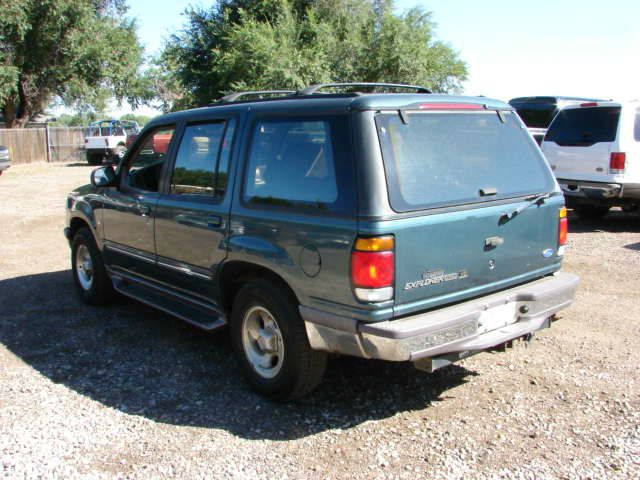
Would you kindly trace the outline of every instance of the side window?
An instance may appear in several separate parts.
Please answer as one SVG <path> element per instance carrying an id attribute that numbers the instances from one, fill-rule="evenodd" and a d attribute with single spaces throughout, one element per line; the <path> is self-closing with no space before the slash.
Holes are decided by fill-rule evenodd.
<path id="1" fill-rule="evenodd" d="M 257 122 L 254 127 L 251 149 L 248 160 L 244 192 L 244 200 L 249 203 L 309 207 L 324 209 L 336 202 L 338 197 L 333 150 L 331 125 L 329 121 L 269 121 Z"/>
<path id="2" fill-rule="evenodd" d="M 640 110 L 639 108 L 636 112 L 634 128 L 634 138 L 635 140 L 640 142 Z"/>
<path id="3" fill-rule="evenodd" d="M 171 193 L 178 194 L 215 195 L 216 181 L 216 167 L 225 127 L 223 122 L 215 123 L 191 125 L 186 127 L 176 158 L 171 184 Z"/>
<path id="4" fill-rule="evenodd" d="M 170 143 L 174 133 L 175 127 L 160 127 L 152 131 L 146 135 L 143 144 L 139 147 L 130 160 L 125 168 L 124 177 L 125 184 L 136 189 L 152 192 L 158 191 L 160 177 Z"/>

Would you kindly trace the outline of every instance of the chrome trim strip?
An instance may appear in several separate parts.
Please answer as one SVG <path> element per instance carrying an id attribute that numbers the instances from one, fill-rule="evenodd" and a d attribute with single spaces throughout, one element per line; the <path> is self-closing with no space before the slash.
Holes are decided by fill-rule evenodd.
<path id="1" fill-rule="evenodd" d="M 178 272 L 204 279 L 210 281 L 214 278 L 211 276 L 199 273 L 186 266 L 182 266 L 185 264 L 174 265 L 158 260 L 157 263 L 159 266 L 171 269 Z"/>
<path id="2" fill-rule="evenodd" d="M 133 257 L 134 258 L 154 264 L 155 263 L 155 259 L 147 257 L 138 253 L 131 252 L 130 250 L 119 247 L 109 242 L 105 242 L 104 247 L 116 252 Z"/>

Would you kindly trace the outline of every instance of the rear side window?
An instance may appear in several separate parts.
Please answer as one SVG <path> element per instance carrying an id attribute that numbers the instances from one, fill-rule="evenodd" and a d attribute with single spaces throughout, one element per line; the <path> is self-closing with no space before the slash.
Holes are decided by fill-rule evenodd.
<path id="1" fill-rule="evenodd" d="M 571 108 L 560 111 L 550 126 L 544 140 L 554 142 L 561 146 L 570 146 L 587 147 L 602 142 L 611 142 L 615 140 L 621 107 L 585 107 L 583 108 Z"/>
<path id="2" fill-rule="evenodd" d="M 341 210 L 347 207 L 350 202 L 350 194 L 346 192 L 340 196 L 339 183 L 351 178 L 348 156 L 349 144 L 346 120 L 342 118 L 310 119 L 260 120 L 254 123 L 250 152 L 248 157 L 243 195 L 244 201 L 250 204 L 258 204 L 298 208 L 328 210 Z"/>
<path id="3" fill-rule="evenodd" d="M 503 112 L 504 122 L 494 112 L 472 112 L 411 113 L 409 124 L 404 124 L 397 113 L 379 114 L 376 120 L 384 160 L 391 206 L 399 212 L 477 202 L 550 191 L 554 187 L 553 179 L 540 154 L 514 113 Z M 480 189 L 496 192 L 492 195 L 481 195 Z"/>
<path id="4" fill-rule="evenodd" d="M 635 140 L 640 142 L 640 110 L 639 108 L 636 112 L 634 128 L 634 138 Z"/>

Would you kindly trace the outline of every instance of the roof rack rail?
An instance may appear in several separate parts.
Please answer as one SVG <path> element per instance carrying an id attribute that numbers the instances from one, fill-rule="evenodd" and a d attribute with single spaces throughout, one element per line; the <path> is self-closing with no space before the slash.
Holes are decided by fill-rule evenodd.
<path id="1" fill-rule="evenodd" d="M 313 95 L 320 92 L 318 91 L 325 88 L 362 87 L 369 87 L 367 88 L 379 87 L 393 89 L 403 89 L 414 90 L 418 93 L 431 93 L 431 91 L 425 87 L 413 85 L 386 83 L 364 82 L 360 82 L 358 83 L 329 83 L 312 85 L 303 89 L 298 91 L 297 95 L 302 96 Z"/>
<path id="2" fill-rule="evenodd" d="M 294 90 L 266 90 L 262 91 L 250 91 L 238 92 L 232 93 L 222 97 L 218 102 L 234 102 L 243 97 L 248 96 L 256 96 L 259 100 L 264 96 L 287 96 L 295 94 L 297 92 Z"/>

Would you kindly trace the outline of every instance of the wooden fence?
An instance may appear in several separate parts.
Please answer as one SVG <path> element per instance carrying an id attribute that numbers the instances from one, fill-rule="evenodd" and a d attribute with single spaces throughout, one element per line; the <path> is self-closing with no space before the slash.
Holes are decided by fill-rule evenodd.
<path id="1" fill-rule="evenodd" d="M 13 164 L 24 164 L 38 162 L 47 162 L 82 161 L 84 157 L 84 141 L 85 127 L 51 127 L 46 128 L 0 129 L 0 145 L 8 146 L 11 153 L 11 160 Z"/>

